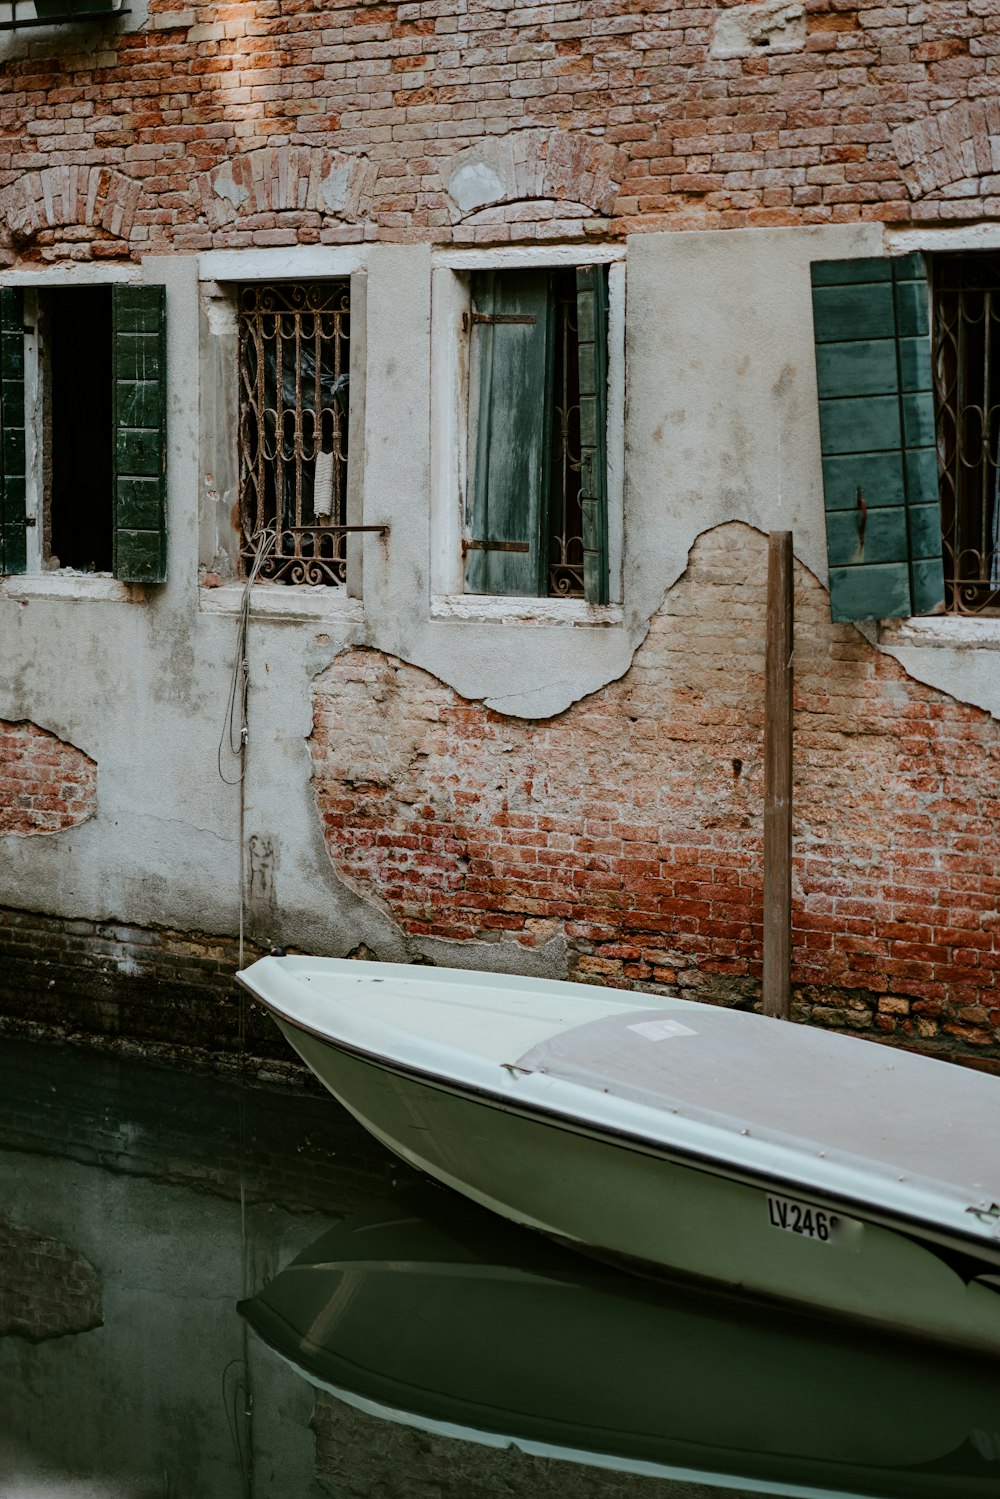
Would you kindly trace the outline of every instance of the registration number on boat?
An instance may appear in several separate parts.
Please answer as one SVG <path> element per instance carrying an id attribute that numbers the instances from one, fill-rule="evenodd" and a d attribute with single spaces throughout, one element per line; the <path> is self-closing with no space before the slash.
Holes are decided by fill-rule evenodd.
<path id="1" fill-rule="evenodd" d="M 771 1226 L 781 1230 L 827 1243 L 836 1240 L 843 1222 L 838 1215 L 799 1200 L 767 1194 L 768 1215 Z"/>

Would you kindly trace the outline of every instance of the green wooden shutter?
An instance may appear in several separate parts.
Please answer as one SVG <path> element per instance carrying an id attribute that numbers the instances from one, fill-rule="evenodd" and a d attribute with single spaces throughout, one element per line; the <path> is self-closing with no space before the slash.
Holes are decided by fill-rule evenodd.
<path id="1" fill-rule="evenodd" d="M 832 617 L 836 621 L 884 618 L 931 612 L 942 606 L 944 594 L 927 285 L 920 255 L 896 259 L 862 259 L 817 263 L 812 266 L 814 324 Z"/>
<path id="2" fill-rule="evenodd" d="M 544 533 L 550 479 L 552 320 L 548 272 L 476 272 L 472 281 L 474 364 L 478 364 L 478 418 L 475 431 L 475 471 L 467 518 L 465 578 L 467 592 L 539 597 L 545 593 L 546 553 Z"/>
<path id="3" fill-rule="evenodd" d="M 585 266 L 576 271 L 581 449 L 581 497 L 585 598 L 592 603 L 602 604 L 608 601 L 607 455 L 607 321 L 608 305 L 606 271 L 603 266 Z"/>
<path id="4" fill-rule="evenodd" d="M 116 285 L 113 289 L 113 367 L 114 575 L 126 582 L 162 582 L 166 573 L 166 366 L 165 287 L 157 285 L 135 286 Z"/>
<path id="5" fill-rule="evenodd" d="M 26 566 L 26 491 L 23 295 L 21 288 L 5 287 L 0 290 L 0 575 L 24 573 Z"/>

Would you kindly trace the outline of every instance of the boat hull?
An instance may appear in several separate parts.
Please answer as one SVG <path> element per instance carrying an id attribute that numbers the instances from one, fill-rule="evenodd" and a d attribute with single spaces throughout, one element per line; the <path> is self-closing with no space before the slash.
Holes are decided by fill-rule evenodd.
<path id="1" fill-rule="evenodd" d="M 670 1276 L 710 1281 L 749 1294 L 861 1321 L 876 1327 L 1000 1355 L 1000 1296 L 996 1266 L 971 1254 L 958 1254 L 927 1236 L 906 1232 L 843 1211 L 843 1206 L 813 1197 L 802 1201 L 773 1183 L 735 1179 L 716 1167 L 677 1158 L 650 1142 L 615 1137 L 578 1121 L 515 1106 L 508 1100 L 421 1075 L 337 1045 L 274 1015 L 286 1038 L 324 1085 L 377 1138 L 408 1163 L 507 1218 L 594 1253 Z M 812 1233 L 800 1229 L 807 1212 Z"/>

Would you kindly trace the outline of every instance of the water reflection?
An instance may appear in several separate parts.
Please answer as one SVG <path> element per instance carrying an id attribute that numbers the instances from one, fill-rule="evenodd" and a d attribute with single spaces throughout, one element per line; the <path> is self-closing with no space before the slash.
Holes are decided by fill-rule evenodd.
<path id="1" fill-rule="evenodd" d="M 514 1440 L 531 1452 L 560 1455 L 622 1470 L 754 1484 L 767 1492 L 961 1496 L 996 1495 L 1000 1469 L 990 1458 L 1000 1455 L 1000 1374 L 992 1365 L 746 1304 L 715 1295 L 661 1288 L 564 1252 L 437 1188 L 396 1194 L 322 1236 L 241 1310 L 264 1340 L 315 1384 L 363 1408 L 418 1427 L 493 1444 Z"/>
<path id="2" fill-rule="evenodd" d="M 474 1499 L 706 1499 L 724 1492 L 823 1492 L 967 1498 L 1000 1494 L 1000 1391 L 996 1369 L 938 1352 L 903 1350 L 691 1295 L 675 1298 L 561 1251 L 416 1181 L 325 1097 L 276 1093 L 77 1052 L 6 1043 L 0 1051 L 0 1496 L 16 1499 Z M 424 1425 L 415 1429 L 372 1413 L 388 1407 Z M 641 1469 L 629 1472 L 580 1465 L 581 1457 Z M 468 1440 L 470 1431 L 501 1442 L 493 1448 Z M 536 1446 L 532 1453 L 501 1445 L 511 1439 Z"/>

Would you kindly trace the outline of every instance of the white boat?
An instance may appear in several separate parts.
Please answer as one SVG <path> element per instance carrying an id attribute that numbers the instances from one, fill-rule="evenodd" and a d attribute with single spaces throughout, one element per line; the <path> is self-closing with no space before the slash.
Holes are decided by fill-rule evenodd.
<path id="1" fill-rule="evenodd" d="M 587 1251 L 669 1277 L 692 1278 L 926 1338 L 1000 1355 L 1000 1081 L 987 1075 L 851 1037 L 674 998 L 476 972 L 303 957 L 267 957 L 238 975 L 323 1084 L 373 1135 L 411 1164 L 501 1215 Z"/>

